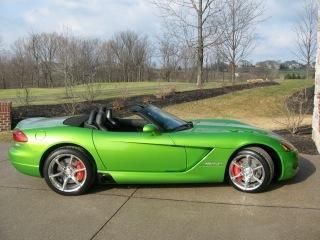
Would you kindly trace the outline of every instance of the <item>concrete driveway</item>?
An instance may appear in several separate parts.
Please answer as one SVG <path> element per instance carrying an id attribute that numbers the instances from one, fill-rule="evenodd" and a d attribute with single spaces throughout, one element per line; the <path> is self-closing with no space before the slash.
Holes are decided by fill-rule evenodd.
<path id="1" fill-rule="evenodd" d="M 239 192 L 224 184 L 168 186 L 98 186 L 89 194 L 78 197 L 63 197 L 49 190 L 43 179 L 25 176 L 15 171 L 7 160 L 6 153 L 8 145 L 0 143 L 0 239 L 30 239 L 35 240 L 42 239 L 147 239 L 158 240 L 171 239 L 233 239 L 237 240 L 246 239 L 279 239 L 283 240 L 288 239 L 320 239 L 320 175 L 316 170 L 320 165 L 319 156 L 301 155 L 301 170 L 294 180 L 283 184 L 276 185 L 268 192 L 257 194 L 246 194 Z"/>

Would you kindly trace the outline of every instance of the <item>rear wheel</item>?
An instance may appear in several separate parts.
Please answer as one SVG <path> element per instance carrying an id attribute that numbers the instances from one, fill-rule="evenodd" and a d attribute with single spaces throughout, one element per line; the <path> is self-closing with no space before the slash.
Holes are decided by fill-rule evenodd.
<path id="1" fill-rule="evenodd" d="M 229 182 L 237 189 L 244 192 L 260 192 L 266 189 L 269 185 L 274 176 L 274 165 L 272 160 L 268 153 L 262 149 L 257 147 L 249 148 L 240 151 L 231 161 L 228 168 L 228 174 Z"/>
<path id="2" fill-rule="evenodd" d="M 95 177 L 95 169 L 92 164 L 89 158 L 81 149 L 73 147 L 63 147 L 56 150 L 49 155 L 46 160 L 44 165 L 43 172 L 44 177 L 49 187 L 59 194 L 66 195 L 79 195 L 84 193 L 88 191 L 93 184 Z"/>

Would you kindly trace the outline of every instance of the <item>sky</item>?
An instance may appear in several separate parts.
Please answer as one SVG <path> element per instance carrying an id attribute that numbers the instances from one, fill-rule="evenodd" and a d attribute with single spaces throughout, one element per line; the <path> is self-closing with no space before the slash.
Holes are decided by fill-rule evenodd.
<path id="1" fill-rule="evenodd" d="M 162 21 L 156 8 L 150 4 L 148 0 L 0 0 L 0 35 L 5 47 L 9 48 L 12 43 L 20 37 L 26 36 L 32 32 L 61 32 L 71 28 L 75 35 L 86 37 L 98 37 L 104 39 L 111 38 L 115 32 L 131 29 L 141 34 L 147 35 L 151 40 L 157 35 L 161 35 L 162 27 Z M 275 60 L 290 60 L 295 58 L 292 52 L 294 45 L 294 38 L 293 27 L 302 8 L 302 0 L 265 0 L 265 14 L 262 18 L 266 19 L 256 27 L 257 35 L 256 47 L 247 58 L 252 62 L 272 59 Z"/>

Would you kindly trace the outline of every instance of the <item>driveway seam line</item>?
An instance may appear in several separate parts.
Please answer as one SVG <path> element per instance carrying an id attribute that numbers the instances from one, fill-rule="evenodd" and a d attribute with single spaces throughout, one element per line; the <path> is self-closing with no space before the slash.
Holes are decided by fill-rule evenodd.
<path id="1" fill-rule="evenodd" d="M 128 197 L 127 197 L 126 201 L 116 210 L 114 214 L 112 214 L 112 215 L 98 230 L 90 239 L 91 240 L 93 240 L 101 231 L 113 218 L 122 208 L 133 196 L 134 194 L 138 189 L 138 188 Z"/>
<path id="2" fill-rule="evenodd" d="M 202 203 L 206 204 L 221 205 L 237 206 L 252 207 L 272 208 L 289 209 L 307 210 L 311 210 L 320 211 L 320 208 L 305 207 L 287 206 L 279 205 L 281 206 L 264 205 L 244 204 L 228 203 L 218 202 L 198 201 L 193 201 L 177 199 L 163 198 L 150 197 L 132 196 L 138 191 L 138 187 L 130 196 L 117 194 L 97 194 L 95 195 L 106 196 L 110 196 L 127 197 L 127 199 L 123 205 L 119 208 L 122 208 L 124 204 L 132 198 L 141 199 L 155 200 L 172 201 L 180 202 L 193 203 L 197 203 L 201 204 Z M 0 184 L 0 188 L 13 189 L 27 190 L 38 191 L 52 191 L 48 189 L 39 189 L 23 187 L 5 186 L 1 186 Z"/>
<path id="3" fill-rule="evenodd" d="M 6 186 L 0 185 L 0 188 L 13 189 L 27 190 L 38 191 L 52 191 L 48 189 L 46 189 L 32 188 L 24 187 L 8 186 Z"/>
<path id="4" fill-rule="evenodd" d="M 271 208 L 290 209 L 307 210 L 311 210 L 320 211 L 320 208 L 306 207 L 287 206 L 281 206 L 263 205 L 245 204 L 228 203 L 218 202 L 199 201 L 192 201 L 177 199 L 158 198 L 148 197 L 144 197 L 134 196 L 131 198 L 142 199 L 155 200 L 172 201 L 190 203 L 197 203 L 201 204 L 202 203 L 206 204 L 221 205 L 235 206 L 252 207 Z"/>
<path id="5" fill-rule="evenodd" d="M 13 189 L 27 190 L 38 191 L 47 191 L 51 192 L 53 190 L 47 189 L 32 188 L 24 187 L 8 186 L 6 186 L 0 185 L 0 188 Z M 122 194 L 124 195 L 119 194 L 107 193 L 101 194 L 103 193 L 88 193 L 88 195 L 92 195 L 105 196 L 111 196 L 126 197 L 130 197 L 131 195 L 127 196 L 129 195 Z"/>

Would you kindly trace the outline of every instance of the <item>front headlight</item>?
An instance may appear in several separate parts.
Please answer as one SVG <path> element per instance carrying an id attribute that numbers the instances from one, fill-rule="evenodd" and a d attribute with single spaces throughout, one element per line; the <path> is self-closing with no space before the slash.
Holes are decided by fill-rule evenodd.
<path id="1" fill-rule="evenodd" d="M 281 141 L 281 145 L 284 150 L 288 152 L 293 151 L 297 151 L 297 149 L 289 142 L 285 141 Z"/>

